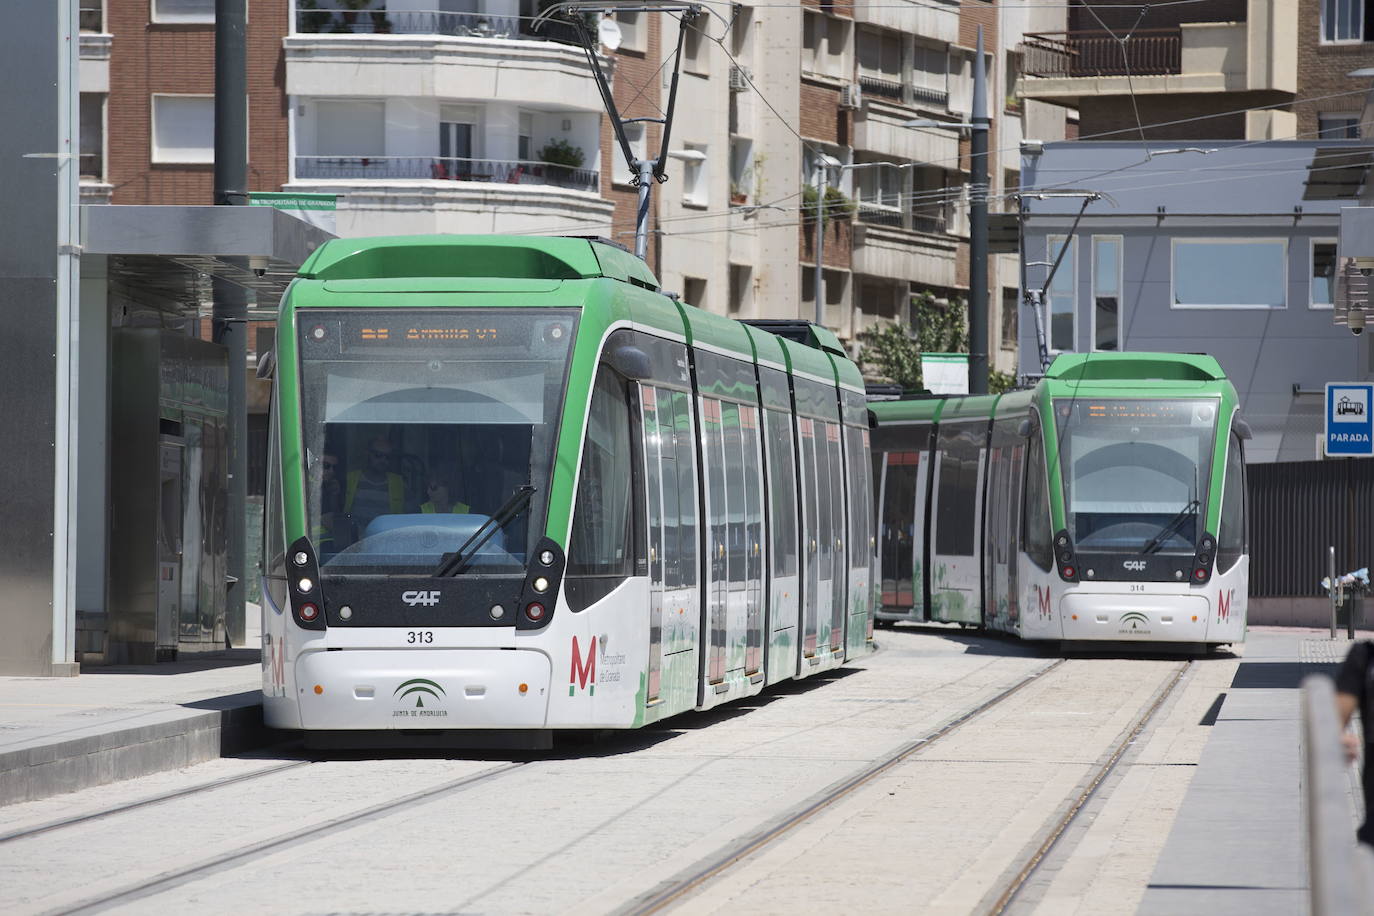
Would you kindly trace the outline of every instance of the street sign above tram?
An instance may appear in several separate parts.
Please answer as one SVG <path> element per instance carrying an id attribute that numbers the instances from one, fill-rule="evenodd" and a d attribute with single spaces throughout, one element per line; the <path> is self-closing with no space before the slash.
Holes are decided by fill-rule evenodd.
<path id="1" fill-rule="evenodd" d="M 1374 456 L 1374 420 L 1370 411 L 1374 404 L 1374 383 L 1331 383 L 1326 384 L 1326 396 L 1324 428 L 1325 454 L 1331 457 Z"/>

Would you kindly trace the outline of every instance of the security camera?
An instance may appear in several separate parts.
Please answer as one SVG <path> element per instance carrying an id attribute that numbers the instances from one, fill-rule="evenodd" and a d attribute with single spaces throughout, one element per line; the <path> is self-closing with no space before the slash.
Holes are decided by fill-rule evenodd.
<path id="1" fill-rule="evenodd" d="M 264 277 L 270 265 L 270 258 L 263 256 L 251 256 L 249 259 L 249 265 L 255 276 L 260 277 Z"/>
<path id="2" fill-rule="evenodd" d="M 1347 315 L 1347 326 L 1351 333 L 1357 336 L 1361 335 L 1364 331 L 1365 327 L 1365 312 L 1361 309 L 1351 309 Z"/>

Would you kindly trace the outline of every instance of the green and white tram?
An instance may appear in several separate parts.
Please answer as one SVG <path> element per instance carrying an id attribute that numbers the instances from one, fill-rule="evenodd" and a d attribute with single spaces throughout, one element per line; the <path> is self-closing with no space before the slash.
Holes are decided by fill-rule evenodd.
<path id="1" fill-rule="evenodd" d="M 868 415 L 860 375 L 831 334 L 805 324 L 791 327 L 794 340 L 694 309 L 662 294 L 648 267 L 618 246 L 590 239 L 438 236 L 337 240 L 322 246 L 304 265 L 281 303 L 275 361 L 264 557 L 264 711 L 270 726 L 303 729 L 314 743 L 456 740 L 459 733 L 490 729 L 537 747 L 559 728 L 630 728 L 756 694 L 768 684 L 832 669 L 865 650 L 870 639 L 873 559 Z"/>
<path id="2" fill-rule="evenodd" d="M 874 402 L 874 480 L 878 491 L 879 621 L 931 620 L 984 626 L 1032 639 L 1229 644 L 1245 637 L 1248 574 L 1243 443 L 1250 435 L 1234 389 L 1213 357 L 1148 353 L 1060 355 L 1033 389 L 1000 395 Z"/>

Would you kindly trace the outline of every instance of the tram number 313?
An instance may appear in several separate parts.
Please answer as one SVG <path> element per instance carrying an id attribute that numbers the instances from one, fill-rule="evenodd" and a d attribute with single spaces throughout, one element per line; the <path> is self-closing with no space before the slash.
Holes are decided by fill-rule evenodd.
<path id="1" fill-rule="evenodd" d="M 433 642 L 433 631 L 408 631 L 407 638 L 407 643 L 412 644 L 428 644 Z"/>

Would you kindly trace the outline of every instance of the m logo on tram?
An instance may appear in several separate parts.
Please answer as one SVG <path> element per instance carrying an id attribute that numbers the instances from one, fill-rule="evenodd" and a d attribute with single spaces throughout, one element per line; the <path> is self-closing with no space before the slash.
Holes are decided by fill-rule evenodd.
<path id="1" fill-rule="evenodd" d="M 577 688 L 586 689 L 589 695 L 595 695 L 597 638 L 593 636 L 584 657 L 580 654 L 578 640 L 575 634 L 572 638 L 572 652 L 569 691 L 569 696 L 573 696 Z"/>

